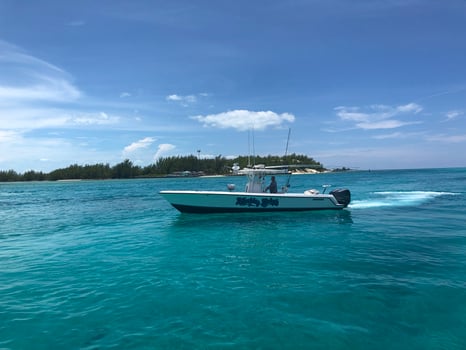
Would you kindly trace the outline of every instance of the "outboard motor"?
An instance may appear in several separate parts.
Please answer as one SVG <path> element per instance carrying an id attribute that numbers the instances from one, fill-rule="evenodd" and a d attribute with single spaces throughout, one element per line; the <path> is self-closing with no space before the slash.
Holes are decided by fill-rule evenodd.
<path id="1" fill-rule="evenodd" d="M 337 202 L 345 207 L 347 207 L 349 204 L 351 200 L 351 194 L 349 190 L 347 189 L 335 189 L 330 192 L 331 196 L 332 194 L 337 201 Z"/>

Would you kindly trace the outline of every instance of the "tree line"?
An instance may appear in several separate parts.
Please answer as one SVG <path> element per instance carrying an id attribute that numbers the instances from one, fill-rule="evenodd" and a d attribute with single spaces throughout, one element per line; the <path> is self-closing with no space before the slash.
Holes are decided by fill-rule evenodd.
<path id="1" fill-rule="evenodd" d="M 106 164 L 100 163 L 92 165 L 82 165 L 74 164 L 64 168 L 57 169 L 47 173 L 31 170 L 21 174 L 13 170 L 4 171 L 0 170 L 0 182 L 27 181 L 44 181 L 73 180 L 78 179 L 82 180 L 101 179 L 122 179 L 152 177 L 163 177 L 171 174 L 188 171 L 194 174 L 217 175 L 226 175 L 231 173 L 232 166 L 236 163 L 242 168 L 257 164 L 264 164 L 268 166 L 287 165 L 305 166 L 311 168 L 321 171 L 325 170 L 322 164 L 307 156 L 295 154 L 291 154 L 285 157 L 275 156 L 270 155 L 250 157 L 246 156 L 240 156 L 234 159 L 228 159 L 220 155 L 213 158 L 206 158 L 202 159 L 193 155 L 187 156 L 175 156 L 159 158 L 156 162 L 150 165 L 143 167 L 134 164 L 128 159 L 113 166 Z"/>

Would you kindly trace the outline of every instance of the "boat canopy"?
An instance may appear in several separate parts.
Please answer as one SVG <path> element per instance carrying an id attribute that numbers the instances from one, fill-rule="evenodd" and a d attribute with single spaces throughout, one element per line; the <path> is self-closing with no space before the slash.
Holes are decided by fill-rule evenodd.
<path id="1" fill-rule="evenodd" d="M 286 165 L 286 167 L 282 166 L 267 167 L 263 165 L 256 165 L 252 167 L 244 168 L 238 171 L 238 174 L 243 175 L 252 175 L 261 176 L 272 175 L 289 174 L 291 173 L 288 168 Z"/>
<path id="2" fill-rule="evenodd" d="M 253 167 L 241 169 L 237 174 L 246 175 L 248 180 L 245 188 L 245 192 L 252 193 L 259 193 L 264 192 L 265 186 L 264 181 L 266 176 L 277 175 L 291 175 L 291 173 L 287 167 L 266 167 L 263 165 L 257 165 Z M 289 178 L 287 181 L 286 190 L 289 185 Z"/>

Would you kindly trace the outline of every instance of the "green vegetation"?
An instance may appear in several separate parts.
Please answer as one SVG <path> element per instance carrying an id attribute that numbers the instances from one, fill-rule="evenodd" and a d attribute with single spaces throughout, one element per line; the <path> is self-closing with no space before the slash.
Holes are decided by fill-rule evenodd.
<path id="1" fill-rule="evenodd" d="M 331 171 L 336 172 L 344 172 L 352 170 L 350 169 L 352 168 L 342 167 L 340 168 L 336 168 Z"/>
<path id="2" fill-rule="evenodd" d="M 83 180 L 98 179 L 122 179 L 146 177 L 161 177 L 178 172 L 189 171 L 199 174 L 214 175 L 218 175 L 229 174 L 234 163 L 238 163 L 241 168 L 246 167 L 249 163 L 260 164 L 264 164 L 268 166 L 283 165 L 289 165 L 304 166 L 321 171 L 325 170 L 322 164 L 309 157 L 302 155 L 291 154 L 285 157 L 275 156 L 270 155 L 263 157 L 257 156 L 253 159 L 246 156 L 241 156 L 234 159 L 228 159 L 220 155 L 211 159 L 201 159 L 193 155 L 187 156 L 179 156 L 160 158 L 153 164 L 143 167 L 135 165 L 128 159 L 112 167 L 108 164 L 82 165 L 74 164 L 64 168 L 54 170 L 49 173 L 37 172 L 32 170 L 28 171 L 23 174 L 18 173 L 13 170 L 4 171 L 0 171 L 0 182 L 27 181 L 46 181 L 81 179 Z"/>

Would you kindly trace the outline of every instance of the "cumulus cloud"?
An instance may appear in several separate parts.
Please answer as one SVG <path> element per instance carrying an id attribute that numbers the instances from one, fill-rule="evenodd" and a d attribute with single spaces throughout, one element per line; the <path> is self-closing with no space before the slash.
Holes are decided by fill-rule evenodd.
<path id="1" fill-rule="evenodd" d="M 136 150 L 148 148 L 155 140 L 155 139 L 151 137 L 147 137 L 132 143 L 124 148 L 123 152 L 124 154 L 128 154 L 136 151 Z"/>
<path id="2" fill-rule="evenodd" d="M 159 144 L 158 147 L 157 151 L 154 156 L 154 161 L 163 156 L 172 150 L 176 148 L 176 146 L 171 144 Z"/>
<path id="3" fill-rule="evenodd" d="M 377 105 L 372 105 L 366 108 L 341 106 L 335 108 L 336 114 L 341 120 L 355 123 L 355 127 L 366 130 L 385 129 L 389 129 L 398 128 L 406 125 L 417 124 L 421 121 L 402 121 L 394 118 L 402 115 L 403 114 L 417 114 L 422 111 L 422 106 L 415 103 L 408 103 L 410 104 L 397 106 Z"/>
<path id="4" fill-rule="evenodd" d="M 253 128 L 257 130 L 263 130 L 269 127 L 278 127 L 287 122 L 292 123 L 295 119 L 294 115 L 287 113 L 278 114 L 271 111 L 258 111 L 236 110 L 204 116 L 200 115 L 191 117 L 193 119 L 198 121 L 207 127 L 211 127 L 223 129 L 232 128 L 240 131 L 244 131 Z"/>

